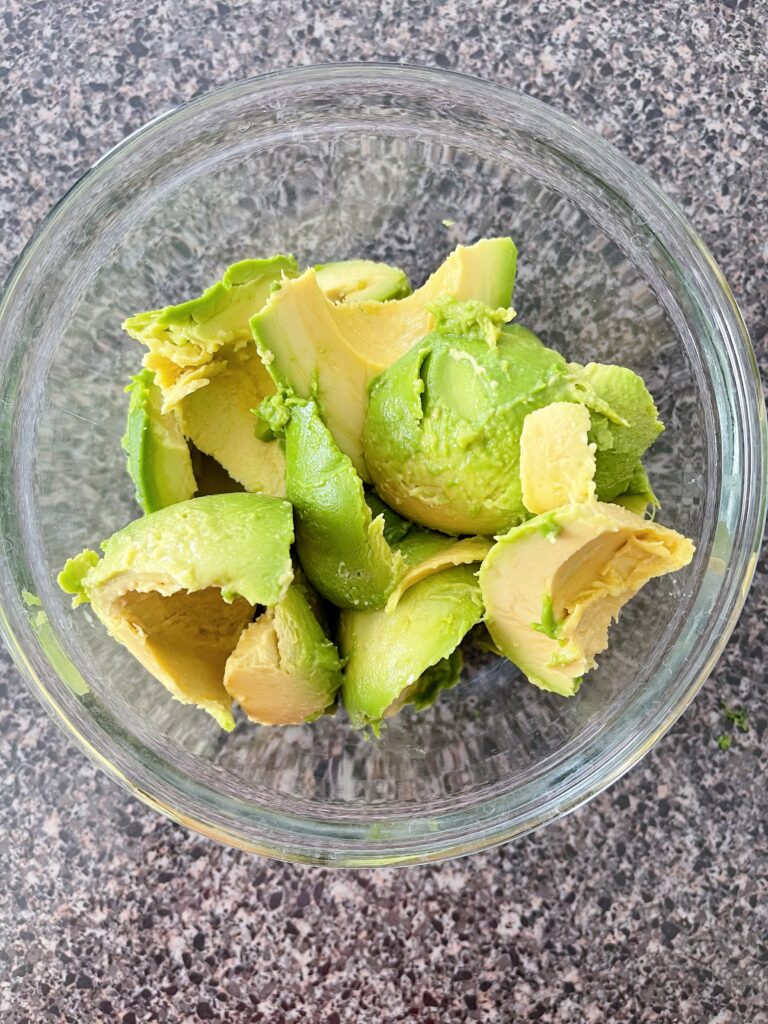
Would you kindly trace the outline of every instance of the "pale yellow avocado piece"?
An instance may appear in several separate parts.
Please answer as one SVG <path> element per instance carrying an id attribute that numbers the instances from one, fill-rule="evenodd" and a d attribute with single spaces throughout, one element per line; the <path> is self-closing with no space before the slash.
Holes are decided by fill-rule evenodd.
<path id="1" fill-rule="evenodd" d="M 323 418 L 340 449 L 350 458 L 363 480 L 369 480 L 361 446 L 368 383 L 431 331 L 435 317 L 428 307 L 442 296 L 482 301 L 493 308 L 509 305 L 514 284 L 516 249 L 510 238 L 483 239 L 470 247 L 458 246 L 423 286 L 405 298 L 383 302 L 370 301 L 353 304 L 335 304 L 324 295 L 313 268 L 293 280 L 284 280 L 280 288 L 272 293 L 263 309 L 251 319 L 251 327 L 261 356 L 277 384 L 290 387 L 300 398 L 315 397 Z"/>
<path id="2" fill-rule="evenodd" d="M 224 674 L 224 686 L 250 719 L 264 725 L 300 724 L 315 719 L 334 707 L 337 693 L 341 685 L 341 664 L 336 646 L 326 637 L 310 603 L 311 593 L 305 585 L 292 585 L 285 596 L 277 605 L 268 609 L 242 633 L 236 647 L 229 657 Z"/>
<path id="3" fill-rule="evenodd" d="M 569 504 L 592 501 L 595 497 L 596 444 L 587 442 L 590 426 L 590 413 L 586 406 L 574 403 L 554 402 L 528 414 L 524 420 L 520 438 L 520 475 L 523 503 L 530 513 L 539 514 Z"/>
<path id="4" fill-rule="evenodd" d="M 589 502 L 555 509 L 526 522 L 498 540 L 483 562 L 479 575 L 488 629 L 496 645 L 537 686 L 569 697 L 577 691 L 583 675 L 595 666 L 595 656 L 608 646 L 608 628 L 626 602 L 650 579 L 681 569 L 691 561 L 695 549 L 692 542 L 675 531 L 645 520 L 617 505 Z"/>
<path id="5" fill-rule="evenodd" d="M 282 449 L 277 442 L 260 440 L 256 435 L 256 420 L 252 412 L 263 399 L 274 392 L 274 385 L 256 352 L 248 350 L 231 355 L 203 389 L 193 391 L 180 400 L 175 408 L 182 433 L 201 451 L 215 459 L 229 475 L 248 491 L 281 497 L 285 496 L 285 462 Z"/>

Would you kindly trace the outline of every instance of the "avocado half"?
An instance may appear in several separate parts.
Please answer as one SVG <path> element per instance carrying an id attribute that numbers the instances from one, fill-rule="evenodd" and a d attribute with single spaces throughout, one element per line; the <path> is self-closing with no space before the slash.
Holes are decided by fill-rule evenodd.
<path id="1" fill-rule="evenodd" d="M 531 519 L 499 539 L 484 560 L 478 577 L 486 610 L 485 623 L 497 647 L 538 687 L 571 697 L 578 690 L 583 675 L 595 666 L 595 656 L 608 646 L 608 628 L 623 606 L 651 579 L 684 568 L 693 558 L 693 543 L 678 533 L 613 504 L 589 502 L 556 509 Z"/>
<path id="2" fill-rule="evenodd" d="M 95 613 L 111 634 L 180 701 L 202 707 L 227 730 L 234 728 L 230 696 L 224 685 L 226 663 L 258 606 L 275 606 L 284 598 L 293 577 L 290 549 L 293 538 L 291 505 L 277 498 L 241 493 L 196 498 L 172 505 L 130 523 L 103 544 L 103 557 L 89 550 L 69 560 L 58 578 L 61 588 L 75 596 L 74 605 L 89 601 Z"/>

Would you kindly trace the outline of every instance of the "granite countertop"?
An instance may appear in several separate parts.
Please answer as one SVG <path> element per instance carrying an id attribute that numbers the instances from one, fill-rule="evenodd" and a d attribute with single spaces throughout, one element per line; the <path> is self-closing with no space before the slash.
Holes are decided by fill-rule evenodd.
<path id="1" fill-rule="evenodd" d="M 270 1022 L 465 1021 L 758 1023 L 768 1021 L 766 843 L 768 754 L 765 747 L 768 575 L 763 563 L 743 616 L 719 666 L 688 712 L 635 770 L 588 806 L 534 836 L 459 862 L 404 870 L 341 873 L 272 863 L 219 847 L 166 821 L 116 787 L 58 732 L 26 690 L 6 655 L 0 653 L 0 853 L 5 881 L 0 898 L 0 1012 L 4 1024 L 47 1021 Z M 698 227 L 730 281 L 750 327 L 763 370 L 768 369 L 768 59 L 765 46 L 766 2 L 579 0 L 505 4 L 487 0 L 248 2 L 8 0 L 0 29 L 0 275 L 4 272 L 50 206 L 99 155 L 151 116 L 216 84 L 274 68 L 340 59 L 405 60 L 478 74 L 548 101 L 603 135 L 646 168 Z M 726 752 L 718 749 L 722 700 L 747 708 L 751 726 Z"/>

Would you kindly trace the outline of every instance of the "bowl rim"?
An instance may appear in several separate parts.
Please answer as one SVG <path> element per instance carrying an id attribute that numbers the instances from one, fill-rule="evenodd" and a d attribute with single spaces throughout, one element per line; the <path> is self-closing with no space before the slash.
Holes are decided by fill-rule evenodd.
<path id="1" fill-rule="evenodd" d="M 472 802 L 472 809 L 485 808 L 469 831 L 449 824 L 450 815 L 418 818 L 384 838 L 370 839 L 370 818 L 354 827 L 347 821 L 340 830 L 314 821 L 309 829 L 294 816 L 262 809 L 263 834 L 257 839 L 239 834 L 236 825 L 216 813 L 200 814 L 195 781 L 183 779 L 158 757 L 117 757 L 109 747 L 113 736 L 100 728 L 98 742 L 87 738 L 34 666 L 13 625 L 23 622 L 16 609 L 0 608 L 0 633 L 23 679 L 54 719 L 101 768 L 150 806 L 183 825 L 226 844 L 282 860 L 354 867 L 420 863 L 463 855 L 498 844 L 564 816 L 602 791 L 637 763 L 680 716 L 713 669 L 738 619 L 753 575 L 765 523 L 767 446 L 765 412 L 757 363 L 737 304 L 711 253 L 684 216 L 641 168 L 596 134 L 545 103 L 502 85 L 453 71 L 397 62 L 345 62 L 297 66 L 239 80 L 212 89 L 155 116 L 105 153 L 54 204 L 13 263 L 0 296 L 0 322 L 36 253 L 95 177 L 118 162 L 123 154 L 164 123 L 193 116 L 197 110 L 213 103 L 226 103 L 243 95 L 310 81 L 354 79 L 357 75 L 382 81 L 409 79 L 412 85 L 442 82 L 449 93 L 461 93 L 470 99 L 526 112 L 569 141 L 577 141 L 600 167 L 610 162 L 615 170 L 629 176 L 644 200 L 661 212 L 674 242 L 694 260 L 730 330 L 747 402 L 749 443 L 746 447 L 757 485 L 747 503 L 750 514 L 743 539 L 742 567 L 730 586 L 720 632 L 708 644 L 688 682 L 645 732 L 604 758 L 597 771 L 569 783 L 566 797 L 557 791 L 522 821 L 505 816 L 501 798 Z M 6 569 L 0 544 L 0 571 Z M 434 828 L 434 821 L 444 820 L 445 828 Z M 0 340 L 0 358 L 8 346 Z"/>

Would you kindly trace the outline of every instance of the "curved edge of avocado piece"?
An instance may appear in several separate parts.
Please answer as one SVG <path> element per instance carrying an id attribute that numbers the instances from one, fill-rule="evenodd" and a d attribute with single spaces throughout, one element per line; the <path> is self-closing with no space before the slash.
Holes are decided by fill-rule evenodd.
<path id="1" fill-rule="evenodd" d="M 68 561 L 57 579 L 63 591 L 74 595 L 73 606 L 89 601 L 106 630 L 181 702 L 194 704 L 210 713 L 227 731 L 234 727 L 230 697 L 223 684 L 226 663 L 258 605 L 274 605 L 283 599 L 293 577 L 290 549 L 293 538 L 292 512 L 288 503 L 279 499 L 244 493 L 201 497 L 169 506 L 132 522 L 103 543 L 103 558 L 88 549 Z"/>
<path id="2" fill-rule="evenodd" d="M 608 646 L 608 630 L 623 606 L 651 579 L 681 569 L 691 561 L 695 549 L 692 542 L 675 531 L 642 518 L 614 504 L 593 502 L 566 506 L 535 517 L 499 539 L 482 563 L 479 578 L 486 611 L 485 621 L 494 643 L 537 687 L 570 697 L 577 692 L 584 674 L 596 666 L 595 657 Z"/>
<path id="3" fill-rule="evenodd" d="M 341 683 L 341 663 L 336 646 L 325 634 L 302 588 L 292 583 L 282 600 L 267 610 L 242 632 L 236 647 L 227 660 L 223 683 L 228 693 L 241 707 L 249 719 L 263 725 L 272 726 L 307 723 L 334 710 Z"/>
<path id="4" fill-rule="evenodd" d="M 385 518 L 383 514 L 374 518 L 367 502 L 362 482 L 349 458 L 341 452 L 319 415 L 315 401 L 282 396 L 265 404 L 277 414 L 271 418 L 274 429 L 280 429 L 281 418 L 289 417 L 285 426 L 286 494 L 294 509 L 296 521 L 296 549 L 303 569 L 312 586 L 323 596 L 341 608 L 374 608 L 383 606 L 403 571 L 402 557 L 388 545 L 384 536 Z"/>
<path id="5" fill-rule="evenodd" d="M 483 607 L 475 565 L 460 565 L 445 569 L 423 579 L 409 588 L 392 611 L 341 611 L 338 646 L 346 665 L 343 672 L 342 699 L 353 727 L 377 726 L 388 714 L 398 710 L 400 697 L 433 666 L 451 656 L 463 638 L 483 618 Z"/>
<path id="6" fill-rule="evenodd" d="M 411 294 L 412 289 L 404 271 L 392 265 L 363 259 L 352 259 L 316 265 L 314 268 L 319 286 L 327 298 L 334 302 L 342 302 L 352 304 L 369 301 L 387 301 L 403 298 Z"/>
<path id="7" fill-rule="evenodd" d="M 126 390 L 130 395 L 126 427 L 121 443 L 127 457 L 127 469 L 135 488 L 136 501 L 145 513 L 151 513 L 194 496 L 197 487 L 188 446 L 173 412 L 162 413 L 162 390 L 155 384 L 153 371 L 145 369 L 132 378 Z"/>

